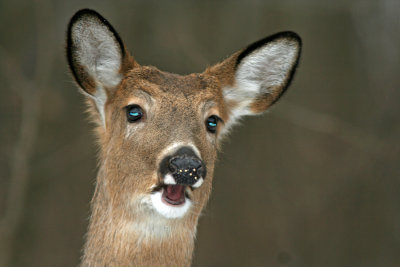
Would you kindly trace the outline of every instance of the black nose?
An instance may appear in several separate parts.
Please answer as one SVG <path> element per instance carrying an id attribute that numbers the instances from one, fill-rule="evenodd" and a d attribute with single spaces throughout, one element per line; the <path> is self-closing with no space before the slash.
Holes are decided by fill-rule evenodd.
<path id="1" fill-rule="evenodd" d="M 182 147 L 172 154 L 167 156 L 161 161 L 160 166 L 159 172 L 163 180 L 169 175 L 173 177 L 174 183 L 178 184 L 191 186 L 195 185 L 199 181 L 201 182 L 196 185 L 196 187 L 201 185 L 206 175 L 206 166 L 192 148 L 188 147 Z M 171 180 L 165 180 L 166 184 L 171 184 Z"/>
<path id="2" fill-rule="evenodd" d="M 169 169 L 177 184 L 192 185 L 196 183 L 199 179 L 205 177 L 205 169 L 202 163 L 199 159 L 184 155 L 182 156 L 173 157 L 169 163 Z"/>

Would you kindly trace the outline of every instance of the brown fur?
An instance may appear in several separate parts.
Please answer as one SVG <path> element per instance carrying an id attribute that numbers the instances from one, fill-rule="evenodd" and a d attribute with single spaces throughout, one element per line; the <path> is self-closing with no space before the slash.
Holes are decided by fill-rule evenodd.
<path id="1" fill-rule="evenodd" d="M 162 72 L 153 67 L 142 67 L 136 64 L 137 67 L 130 70 L 117 89 L 110 96 L 106 105 L 106 128 L 99 126 L 101 154 L 99 174 L 97 180 L 96 190 L 92 203 L 92 215 L 82 264 L 89 266 L 108 264 L 119 266 L 186 266 L 190 265 L 197 222 L 199 216 L 210 195 L 216 151 L 218 142 L 216 135 L 213 142 L 209 142 L 204 124 L 205 116 L 209 110 L 204 110 L 203 102 L 214 101 L 213 114 L 217 113 L 224 120 L 228 120 L 219 84 L 215 77 L 206 74 L 194 74 L 183 76 Z M 129 203 L 131 196 L 146 192 L 151 185 L 158 182 L 155 172 L 159 163 L 155 155 L 159 155 L 165 146 L 177 140 L 192 140 L 199 149 L 208 169 L 207 177 L 201 188 L 193 191 L 192 199 L 194 203 L 189 215 L 181 219 L 166 220 L 167 226 L 171 228 L 171 234 L 166 238 L 157 239 L 151 238 L 140 241 L 141 237 L 134 231 L 122 231 L 130 222 L 144 219 L 134 213 Z M 124 109 L 129 99 L 136 99 L 135 103 L 147 101 L 137 93 L 141 90 L 148 92 L 156 101 L 158 105 L 151 105 L 144 120 L 146 130 L 136 131 L 135 138 L 127 140 L 125 134 L 127 123 Z M 96 110 L 91 116 L 98 117 Z"/>
<path id="2" fill-rule="evenodd" d="M 87 93 L 90 114 L 97 124 L 97 134 L 100 148 L 99 169 L 94 196 L 91 203 L 92 212 L 82 260 L 82 266 L 189 266 L 191 262 L 198 218 L 210 195 L 214 169 L 221 132 L 224 126 L 221 122 L 215 134 L 208 132 L 205 125 L 206 119 L 213 114 L 219 116 L 223 122 L 228 123 L 233 109 L 240 104 L 240 99 L 227 101 L 223 95 L 224 88 L 235 86 L 235 74 L 239 57 L 251 52 L 251 47 L 236 53 L 224 61 L 209 68 L 203 73 L 183 76 L 164 72 L 149 66 L 140 66 L 126 50 L 120 39 L 109 23 L 93 10 L 81 10 L 71 20 L 68 32 L 68 59 L 75 78 L 80 86 Z M 188 212 L 181 219 L 167 219 L 145 207 L 140 201 L 142 196 L 151 194 L 151 186 L 161 183 L 158 169 L 164 149 L 175 142 L 191 143 L 197 147 L 207 168 L 207 175 L 201 187 L 189 192 L 193 204 Z M 106 95 L 104 109 L 105 118 L 103 122 L 95 100 L 98 83 L 79 62 L 79 51 L 75 51 L 81 29 L 74 33 L 72 27 L 76 21 L 93 18 L 108 29 L 103 36 L 112 35 L 116 46 L 120 48 L 121 62 L 119 72 L 123 78 L 115 88 L 104 88 Z M 277 100 L 289 83 L 298 59 L 299 53 L 284 84 L 271 89 L 268 94 L 261 94 L 249 104 L 252 113 L 261 113 Z M 137 104 L 143 109 L 144 115 L 139 123 L 128 123 L 125 107 L 132 104 Z M 263 43 L 257 42 L 255 48 Z"/>

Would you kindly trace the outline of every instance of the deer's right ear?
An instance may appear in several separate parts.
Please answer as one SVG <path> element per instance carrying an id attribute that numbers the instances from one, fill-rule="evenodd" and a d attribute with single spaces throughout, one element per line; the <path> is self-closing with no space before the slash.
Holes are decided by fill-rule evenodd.
<path id="1" fill-rule="evenodd" d="M 67 55 L 70 68 L 77 83 L 86 93 L 95 98 L 97 104 L 105 100 L 110 90 L 114 89 L 121 81 L 124 73 L 133 67 L 135 63 L 125 48 L 120 38 L 117 33 L 108 21 L 95 11 L 88 9 L 84 9 L 77 12 L 72 18 L 68 26 L 67 39 Z"/>

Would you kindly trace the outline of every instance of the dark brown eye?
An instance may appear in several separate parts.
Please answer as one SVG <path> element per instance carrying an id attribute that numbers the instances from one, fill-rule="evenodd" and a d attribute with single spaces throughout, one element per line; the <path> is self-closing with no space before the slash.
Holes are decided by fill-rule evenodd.
<path id="1" fill-rule="evenodd" d="M 126 107 L 126 110 L 127 118 L 130 123 L 137 122 L 142 119 L 144 113 L 141 107 L 137 105 L 130 105 Z"/>
<path id="2" fill-rule="evenodd" d="M 215 133 L 217 128 L 218 122 L 220 120 L 217 116 L 213 115 L 211 116 L 206 120 L 206 124 L 207 130 L 211 133 Z"/>

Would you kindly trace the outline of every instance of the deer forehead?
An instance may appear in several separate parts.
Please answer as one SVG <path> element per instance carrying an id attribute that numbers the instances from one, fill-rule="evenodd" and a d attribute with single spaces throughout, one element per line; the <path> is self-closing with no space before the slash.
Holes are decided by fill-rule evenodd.
<path id="1" fill-rule="evenodd" d="M 208 75 L 200 74 L 179 75 L 161 71 L 153 67 L 143 67 L 134 69 L 127 73 L 115 95 L 118 101 L 114 100 L 109 102 L 119 102 L 118 105 L 124 105 L 132 104 L 133 99 L 138 96 L 138 91 L 142 91 L 155 101 L 157 105 L 161 105 L 167 108 L 172 109 L 177 113 L 185 111 L 194 110 L 206 104 L 206 108 L 216 108 L 223 109 L 224 102 L 221 90 L 218 83 L 214 77 Z"/>

